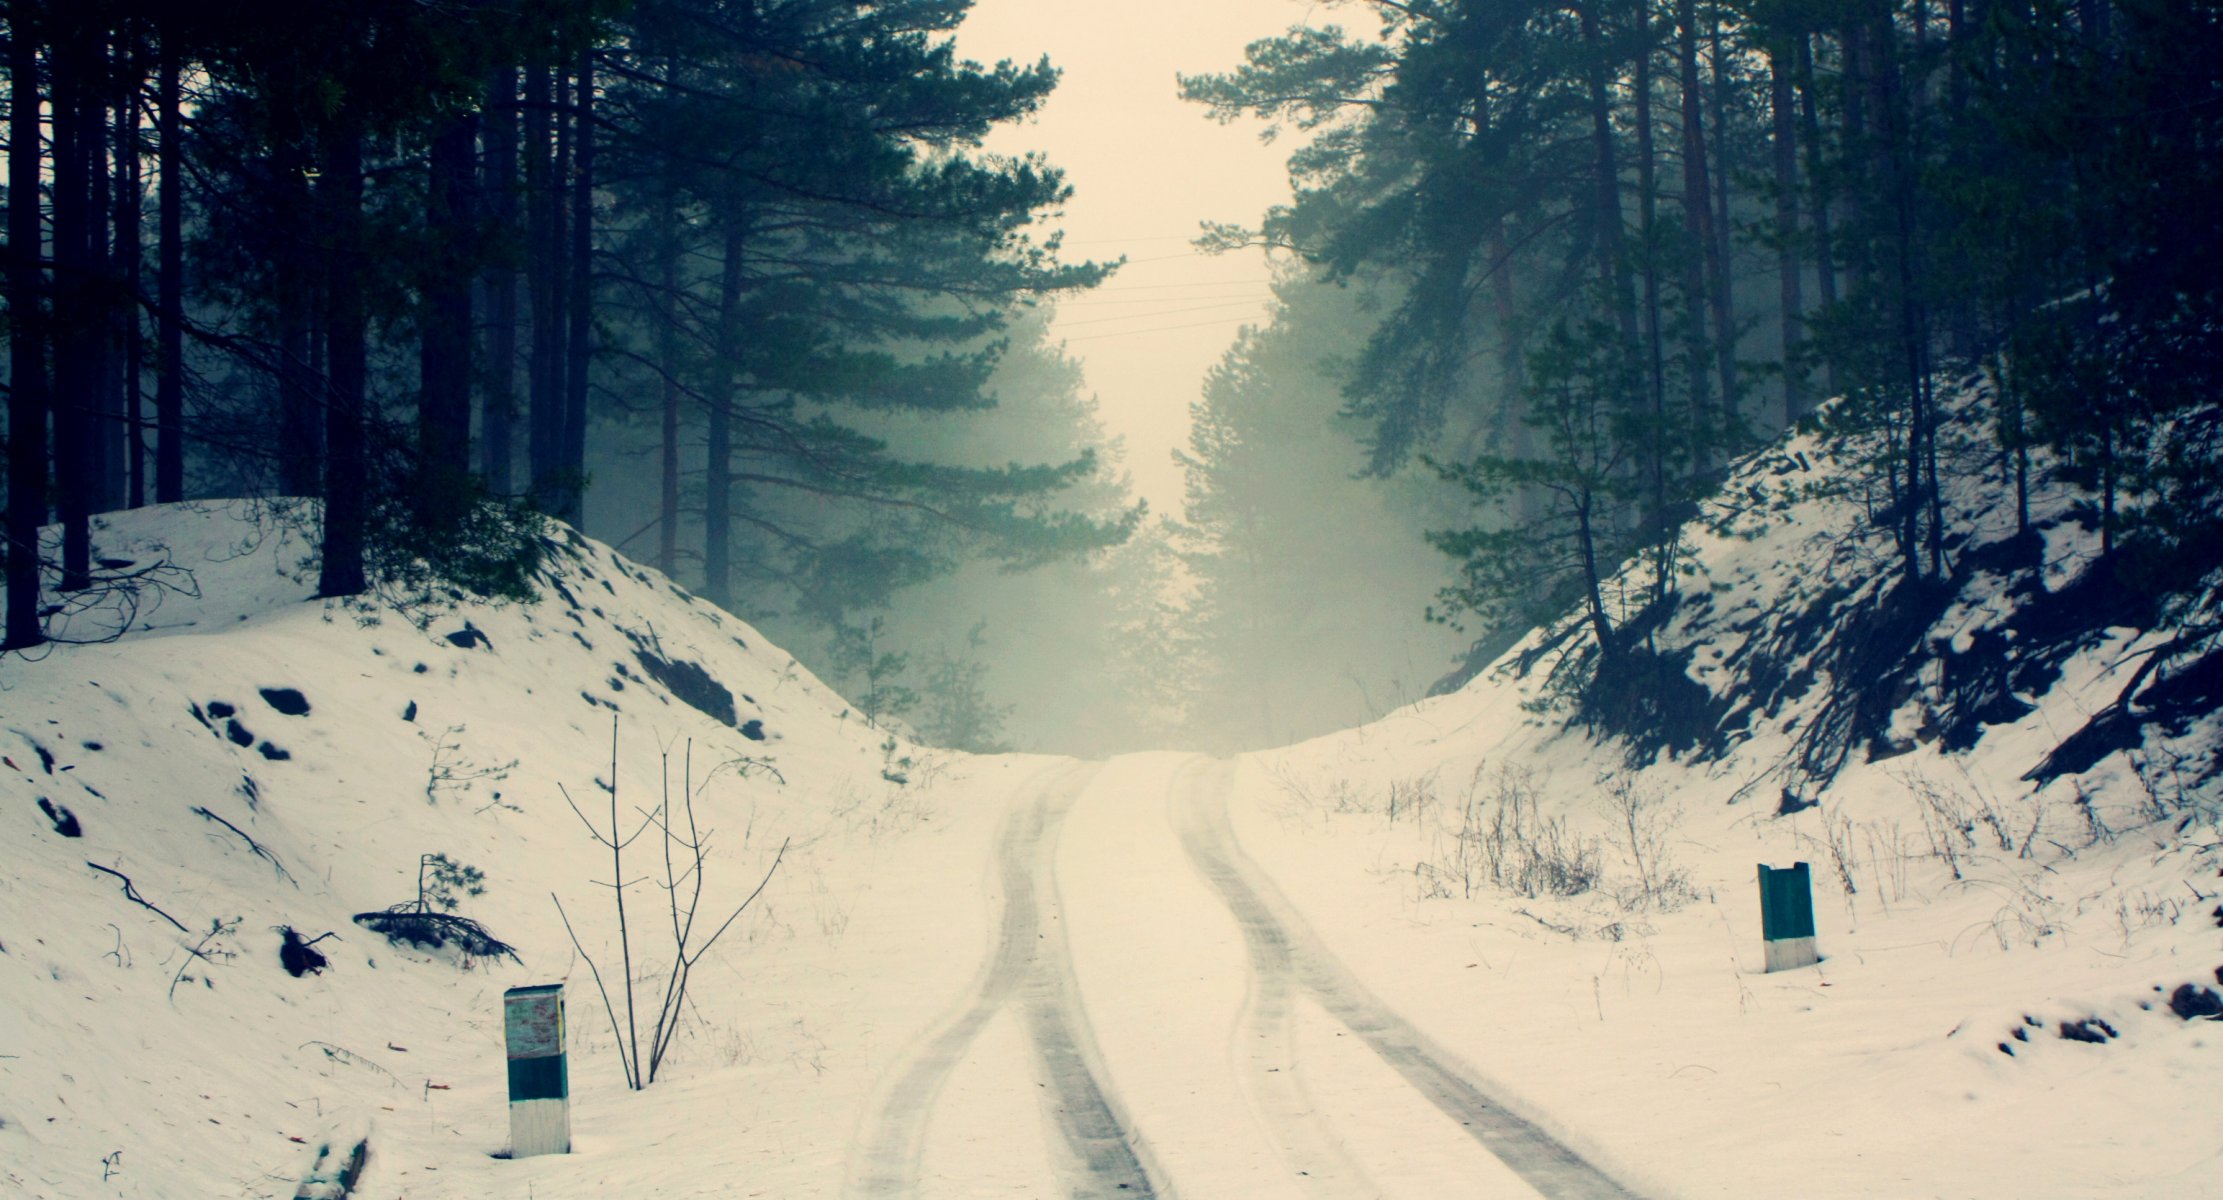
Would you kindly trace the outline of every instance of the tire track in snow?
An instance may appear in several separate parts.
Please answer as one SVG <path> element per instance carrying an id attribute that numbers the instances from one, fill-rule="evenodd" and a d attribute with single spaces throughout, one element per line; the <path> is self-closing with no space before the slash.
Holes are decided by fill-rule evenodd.
<path id="1" fill-rule="evenodd" d="M 1233 768 L 1208 769 L 1208 760 L 1200 760 L 1185 774 L 1188 787 L 1176 786 L 1177 828 L 1193 865 L 1222 897 L 1242 928 L 1256 968 L 1263 958 L 1272 971 L 1285 957 L 1288 973 L 1332 1016 L 1342 1023 L 1412 1087 L 1462 1127 L 1480 1145 L 1545 1196 L 1625 1200 L 1635 1195 L 1536 1125 L 1504 1106 L 1454 1058 L 1369 991 L 1328 951 L 1270 879 L 1238 847 L 1226 812 Z M 1303 1125 L 1288 1125 L 1289 1135 L 1312 1138 Z"/>
<path id="2" fill-rule="evenodd" d="M 1006 1005 L 1016 1002 L 1039 1068 L 1052 1093 L 1052 1118 L 1066 1150 L 1064 1192 L 1072 1197 L 1171 1197 L 1170 1191 L 1154 1184 L 1121 1114 L 1100 1083 L 1101 1061 L 1081 1012 L 1054 877 L 1055 850 L 1065 816 L 1101 764 L 1076 764 L 1054 771 L 1029 786 L 1033 798 L 1015 803 L 997 837 L 996 866 L 1004 897 L 997 941 L 967 1004 L 922 1043 L 878 1104 L 851 1162 L 846 1194 L 858 1197 L 912 1196 L 918 1191 L 929 1117 L 942 1090 L 989 1020 Z"/>
<path id="3" fill-rule="evenodd" d="M 1381 1191 L 1350 1154 L 1331 1122 L 1320 1113 L 1298 1063 L 1294 1016 L 1297 987 L 1296 960 L 1288 935 L 1270 918 L 1259 920 L 1237 908 L 1234 913 L 1250 959 L 1249 986 L 1236 1029 L 1235 1063 L 1242 1073 L 1240 1084 L 1288 1167 L 1304 1180 L 1307 1195 L 1376 1197 Z M 1192 863 L 1224 898 L 1230 886 L 1241 886 L 1237 869 L 1222 849 L 1232 841 L 1217 836 L 1205 816 L 1211 797 L 1225 794 L 1232 779 L 1232 763 L 1197 759 L 1181 768 L 1169 789 L 1173 824 Z"/>

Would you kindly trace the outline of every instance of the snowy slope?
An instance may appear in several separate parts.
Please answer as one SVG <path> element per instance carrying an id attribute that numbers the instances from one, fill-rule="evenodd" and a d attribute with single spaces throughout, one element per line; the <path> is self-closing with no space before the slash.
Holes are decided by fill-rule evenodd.
<path id="1" fill-rule="evenodd" d="M 720 1179 L 838 1179 L 847 1127 L 893 1047 L 956 990 L 978 953 L 985 829 L 1013 759 L 962 765 L 887 739 L 756 631 L 588 541 L 560 547 L 536 606 L 460 606 L 419 629 L 390 613 L 308 600 L 302 546 L 259 508 L 203 505 L 116 516 L 98 536 L 102 556 L 145 565 L 166 557 L 198 586 L 142 605 L 123 639 L 0 662 L 0 1189 L 7 1196 L 291 1196 L 319 1145 L 372 1133 L 369 1175 L 379 1196 L 648 1194 L 672 1179 L 725 1195 Z M 696 969 L 691 1018 L 656 1089 L 626 1095 L 604 1013 L 549 896 L 557 894 L 606 977 L 617 976 L 609 856 L 591 841 L 557 789 L 607 817 L 614 718 L 626 823 L 659 796 L 659 753 L 670 751 L 674 787 L 690 745 L 703 823 L 714 830 L 703 921 L 724 916 L 792 842 L 765 895 Z M 489 1158 L 508 1145 L 500 993 L 510 985 L 568 980 L 579 1153 L 558 1165 Z M 434 853 L 483 869 L 486 889 L 459 910 L 517 948 L 521 963 L 399 948 L 349 918 L 414 897 L 420 855 Z M 661 891 L 634 886 L 635 962 L 650 1007 L 669 945 Z M 281 926 L 321 941 L 330 969 L 295 979 L 280 968 Z M 662 865 L 638 854 L 625 868 L 638 881 Z M 670 1153 L 692 1131 L 703 1134 L 692 1156 Z M 733 1133 L 697 1128 L 714 1111 Z"/>
<path id="2" fill-rule="evenodd" d="M 2169 1001 L 2223 992 L 2223 800 L 2211 767 L 2222 728 L 2212 711 L 2042 782 L 2026 777 L 2121 692 L 2144 654 L 2178 636 L 2185 613 L 2138 628 L 2080 608 L 2096 539 L 2042 505 L 2043 561 L 2011 566 L 2012 523 L 1962 494 L 1960 576 L 1901 637 L 1888 693 L 1859 696 L 1855 659 L 1895 581 L 1889 538 L 1864 530 L 1840 469 L 1807 437 L 1752 459 L 1710 508 L 1718 533 L 1694 527 L 1681 606 L 1658 640 L 1664 654 L 1686 656 L 1683 746 L 1601 737 L 1512 666 L 1523 646 L 1460 692 L 1407 708 L 1369 727 L 1246 759 L 1236 830 L 1347 962 L 1552 1127 L 1576 1130 L 1630 1181 L 1665 1195 L 2213 1196 L 2223 1193 L 2223 1127 L 2215 1098 L 2223 1025 L 2177 1016 Z M 1489 830 L 1515 793 L 1598 873 L 1579 895 L 1530 894 L 1491 881 Z M 1763 975 L 1755 865 L 1812 864 L 1821 965 Z M 1970 691 L 1987 644 L 2011 703 Z M 1637 797 L 1635 838 L 1614 796 Z M 2038 643 L 2037 614 L 2070 631 Z"/>
<path id="3" fill-rule="evenodd" d="M 0 665 L 0 1195 L 291 1197 L 321 1146 L 370 1145 L 360 1196 L 1030 1195 L 1107 1177 L 1068 1154 L 1074 1100 L 1094 1104 L 1162 1195 L 1440 1195 L 1526 1187 L 1380 1052 L 1383 1028 L 1403 1022 L 1499 1107 L 1640 1195 L 2216 1196 L 2223 1163 L 2214 1096 L 2223 1025 L 2171 1011 L 2223 987 L 2223 855 L 2209 713 L 2065 763 L 2057 753 L 2198 615 L 2087 605 L 2092 538 L 2048 507 L 2037 554 L 1967 496 L 1955 584 L 1894 610 L 1888 543 L 1865 531 L 1817 444 L 1796 441 L 1746 464 L 1690 544 L 1693 573 L 1657 645 L 1683 667 L 1680 726 L 1658 739 L 1605 738 L 1529 674 L 1504 669 L 1362 728 L 1233 762 L 1138 754 L 1095 768 L 1050 758 L 941 756 L 885 737 L 757 632 L 588 541 L 561 547 L 535 606 L 457 605 L 420 628 L 390 612 L 309 601 L 301 544 L 253 507 L 168 508 L 113 519 L 100 553 L 135 571 L 168 557 L 198 587 L 138 607 L 123 638 Z M 588 965 L 573 952 L 553 892 L 608 980 L 616 975 L 610 863 L 561 796 L 607 816 L 614 721 L 620 812 L 656 803 L 661 761 L 688 755 L 713 843 L 706 908 L 722 917 L 788 847 L 765 894 L 698 969 L 688 1023 L 657 1085 L 628 1093 Z M 501 989 L 569 982 L 575 1154 L 508 1162 Z M 487 891 L 461 904 L 523 962 L 397 948 L 350 917 L 412 898 L 421 854 L 481 867 Z M 1753 865 L 1813 864 L 1821 965 L 1763 975 Z M 626 861 L 643 990 L 661 982 L 659 862 Z M 1240 850 L 1287 906 L 1262 926 L 1210 867 Z M 330 968 L 296 979 L 280 967 L 281 927 L 321 941 Z M 1085 1071 L 1044 1072 L 1044 1043 L 1073 1048 Z M 1319 944 L 1276 968 L 1273 939 Z"/>

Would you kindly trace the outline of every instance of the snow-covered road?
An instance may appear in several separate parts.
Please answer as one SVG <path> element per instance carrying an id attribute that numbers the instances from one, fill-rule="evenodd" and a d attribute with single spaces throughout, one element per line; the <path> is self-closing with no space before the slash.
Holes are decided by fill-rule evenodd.
<path id="1" fill-rule="evenodd" d="M 1237 842 L 1226 814 L 1233 764 L 1172 754 L 1048 768 L 1016 792 L 997 835 L 994 875 L 1001 915 L 976 982 L 889 1072 L 850 1156 L 848 1192 L 857 1197 L 1007 1194 L 1375 1197 L 1467 1194 L 1621 1197 L 1632 1193 L 1494 1098 L 1472 1070 L 1426 1037 L 1330 953 Z"/>

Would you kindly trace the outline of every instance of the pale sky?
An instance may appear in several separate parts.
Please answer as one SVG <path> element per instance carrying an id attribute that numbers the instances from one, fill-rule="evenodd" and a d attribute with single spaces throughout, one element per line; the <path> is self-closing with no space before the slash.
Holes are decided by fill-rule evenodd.
<path id="1" fill-rule="evenodd" d="M 1043 150 L 1075 190 L 1062 221 L 1068 259 L 1129 260 L 1104 287 L 1063 303 L 1054 330 L 1084 365 L 1108 432 L 1126 437 L 1128 467 L 1155 514 L 1179 514 L 1181 480 L 1168 455 L 1186 440 L 1189 403 L 1242 324 L 1261 320 L 1268 296 L 1266 261 L 1259 250 L 1207 257 L 1188 245 L 1207 219 L 1255 225 L 1266 208 L 1285 199 L 1288 139 L 1261 145 L 1257 122 L 1218 125 L 1201 106 L 1180 101 L 1175 75 L 1226 71 L 1240 64 L 1244 45 L 1302 22 L 1317 6 L 1305 0 L 980 0 L 957 35 L 962 54 L 985 63 L 1007 58 L 1028 64 L 1045 54 L 1063 71 L 1062 82 L 1037 121 L 997 132 L 989 147 L 1002 153 Z"/>

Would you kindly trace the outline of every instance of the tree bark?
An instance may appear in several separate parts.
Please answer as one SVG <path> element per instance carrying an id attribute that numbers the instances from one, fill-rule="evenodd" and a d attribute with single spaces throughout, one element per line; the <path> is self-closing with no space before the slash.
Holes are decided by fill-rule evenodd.
<path id="1" fill-rule="evenodd" d="M 326 286 L 327 402 L 324 514 L 319 596 L 340 597 L 361 594 L 368 586 L 365 552 L 367 517 L 366 488 L 367 316 L 360 277 L 363 249 L 363 129 L 353 98 L 344 98 L 329 131 L 318 187 L 327 224 Z"/>
<path id="2" fill-rule="evenodd" d="M 1708 58 L 1711 87 L 1713 152 L 1719 166 L 1708 171 L 1714 209 L 1707 255 L 1709 296 L 1714 337 L 1715 366 L 1725 438 L 1738 438 L 1742 428 L 1741 395 L 1736 368 L 1737 339 L 1732 274 L 1733 255 L 1730 192 L 1732 176 L 1725 141 L 1727 126 L 1725 107 L 1726 81 L 1719 9 L 1709 10 Z"/>
<path id="3" fill-rule="evenodd" d="M 94 78 L 99 54 L 82 29 L 67 29 L 57 36 L 52 58 L 54 239 L 53 326 L 56 332 L 52 401 L 55 499 L 63 530 L 63 560 L 60 591 L 79 592 L 91 586 L 90 518 L 97 481 L 92 419 L 99 406 L 100 327 L 98 309 L 90 295 L 98 268 L 94 253 L 97 226 L 91 185 L 100 146 Z"/>
<path id="4" fill-rule="evenodd" d="M 10 386 L 7 403 L 8 413 L 6 539 L 6 622 L 0 648 L 22 650 L 42 643 L 40 533 L 47 514 L 47 447 L 48 399 L 46 349 L 48 326 L 44 318 L 44 237 L 40 185 L 42 170 L 38 30 L 19 13 L 11 23 L 9 50 L 10 91 L 8 241 L 6 281 L 9 310 Z"/>
<path id="5" fill-rule="evenodd" d="M 288 125 L 281 129 L 272 161 L 279 188 L 276 240 L 280 253 L 273 267 L 279 364 L 277 383 L 279 402 L 279 478 L 281 493 L 295 498 L 322 495 L 325 482 L 324 452 L 327 414 L 317 330 L 331 280 L 318 278 L 318 264 L 328 253 L 309 225 L 322 196 L 312 191 L 308 180 L 313 164 L 305 130 L 288 118 Z"/>
<path id="6" fill-rule="evenodd" d="M 1802 266 L 1797 247 L 1800 234 L 1796 148 L 1796 131 L 1792 79 L 1780 38 L 1768 47 L 1771 121 L 1771 145 L 1776 207 L 1777 258 L 1783 374 L 1783 423 L 1787 426 L 1802 418 L 1809 405 L 1803 349 L 1803 295 Z"/>
<path id="7" fill-rule="evenodd" d="M 1811 197 L 1809 205 L 1814 236 L 1814 255 L 1820 304 L 1825 313 L 1839 301 L 1832 227 L 1831 202 L 1824 160 L 1825 152 L 1819 120 L 1813 65 L 1812 34 L 1803 33 L 1797 38 L 1796 59 L 1800 130 L 1807 180 Z M 1831 397 L 1843 395 L 1841 375 L 1835 354 L 1824 357 L 1825 384 Z"/>
<path id="8" fill-rule="evenodd" d="M 184 499 L 183 410 L 183 214 L 181 67 L 175 46 L 165 42 L 160 68 L 159 97 L 160 118 L 158 171 L 161 181 L 158 216 L 160 247 L 158 358 L 155 409 L 156 443 L 155 498 L 158 503 L 173 503 Z"/>
<path id="9" fill-rule="evenodd" d="M 469 192 L 476 130 L 474 120 L 465 113 L 449 117 L 435 135 L 429 150 L 425 218 L 433 260 L 421 293 L 417 441 L 422 476 L 416 498 L 422 519 L 438 522 L 461 516 L 447 507 L 463 494 L 470 469 L 470 404 L 472 368 L 471 303 L 471 264 L 476 261 L 473 206 Z"/>
<path id="10" fill-rule="evenodd" d="M 1668 476 L 1671 441 L 1666 392 L 1665 349 L 1657 224 L 1658 179 L 1652 90 L 1654 45 L 1648 0 L 1635 0 L 1639 38 L 1634 73 L 1638 153 L 1639 220 L 1646 374 L 1651 431 L 1644 467 L 1649 498 L 1645 519 L 1647 540 L 1654 554 L 1654 599 L 1664 601 L 1672 585 L 1671 538 L 1673 528 L 1668 512 Z"/>
<path id="11" fill-rule="evenodd" d="M 656 228 L 660 294 L 656 307 L 658 320 L 656 339 L 661 389 L 658 567 L 668 576 L 676 575 L 681 484 L 680 427 L 681 390 L 679 376 L 681 368 L 678 323 L 679 254 L 678 227 L 673 198 L 668 187 L 660 197 Z"/>
<path id="12" fill-rule="evenodd" d="M 562 429 L 565 312 L 563 212 L 566 138 L 556 108 L 561 89 L 549 68 L 534 65 L 527 70 L 526 179 L 531 249 L 528 261 L 532 343 L 528 385 L 529 424 L 528 463 L 531 494 L 545 511 L 553 511 L 560 454 Z"/>
<path id="13" fill-rule="evenodd" d="M 732 419 L 738 381 L 740 345 L 740 302 L 742 294 L 745 234 L 737 220 L 727 228 L 721 273 L 716 360 L 713 365 L 708 400 L 708 450 L 705 475 L 704 550 L 704 595 L 714 603 L 730 609 L 733 598 L 731 584 Z"/>
<path id="14" fill-rule="evenodd" d="M 505 246 L 498 248 L 481 281 L 486 303 L 486 341 L 479 467 L 491 493 L 509 496 L 514 490 L 514 425 L 516 410 L 516 364 L 518 329 L 518 274 Z M 502 65 L 489 76 L 481 121 L 485 159 L 483 191 L 496 237 L 506 237 L 517 221 L 518 132 L 517 69 Z"/>
<path id="15" fill-rule="evenodd" d="M 116 245 L 121 289 L 115 307 L 115 325 L 119 346 L 122 417 L 120 425 L 125 506 L 135 509 L 147 504 L 147 484 L 143 381 L 144 353 L 138 297 L 143 294 L 144 257 L 142 243 L 144 201 L 138 104 L 144 76 L 137 46 L 127 41 L 116 93 Z"/>
<path id="16" fill-rule="evenodd" d="M 1611 289 L 1617 322 L 1625 347 L 1635 347 L 1639 337 L 1634 295 L 1623 247 L 1624 231 L 1620 195 L 1620 179 L 1611 121 L 1611 103 L 1607 82 L 1608 66 L 1596 7 L 1600 0 L 1581 0 L 1580 13 L 1595 165 L 1595 251 L 1598 255 L 1601 283 Z"/>
<path id="17" fill-rule="evenodd" d="M 580 53 L 577 69 L 571 189 L 571 216 L 568 277 L 569 307 L 560 469 L 566 482 L 558 515 L 576 528 L 584 529 L 584 495 L 587 481 L 585 447 L 591 354 L 593 285 L 592 264 L 594 170 L 596 140 L 593 129 L 594 69 L 591 49 Z"/>
<path id="18" fill-rule="evenodd" d="M 1694 468 L 1701 474 L 1710 472 L 1720 437 L 1706 366 L 1713 344 L 1708 332 L 1708 317 L 1713 309 L 1711 284 L 1716 245 L 1711 204 L 1697 48 L 1698 34 L 1693 0 L 1676 0 L 1677 56 L 1682 130 L 1683 213 L 1697 253 L 1689 257 L 1683 275 L 1689 334 L 1686 344 L 1691 404 L 1691 449 Z M 1713 339 L 1724 335 L 1718 324 L 1712 331 Z"/>

